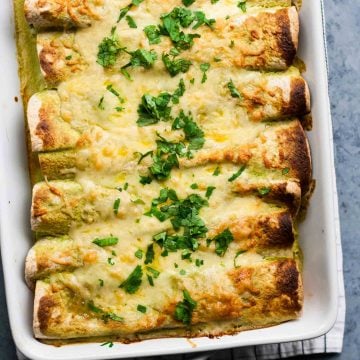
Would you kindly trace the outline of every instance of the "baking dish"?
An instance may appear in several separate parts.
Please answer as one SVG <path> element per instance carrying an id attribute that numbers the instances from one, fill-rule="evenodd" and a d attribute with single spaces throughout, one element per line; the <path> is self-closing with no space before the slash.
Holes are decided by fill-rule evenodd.
<path id="1" fill-rule="evenodd" d="M 337 304 L 335 241 L 335 222 L 336 212 L 333 191 L 335 180 L 333 174 L 332 137 L 327 88 L 326 63 L 321 2 L 306 0 L 303 5 L 301 13 L 302 26 L 300 56 L 305 60 L 308 68 L 305 76 L 312 90 L 313 104 L 314 130 L 309 135 L 313 150 L 314 176 L 317 181 L 317 186 L 306 221 L 300 227 L 301 236 L 305 259 L 304 270 L 305 292 L 305 304 L 303 316 L 300 320 L 265 329 L 241 333 L 235 336 L 216 339 L 203 338 L 194 340 L 195 348 L 185 339 L 170 339 L 152 340 L 128 345 L 116 344 L 111 348 L 100 347 L 99 344 L 80 344 L 57 348 L 42 344 L 33 338 L 31 327 L 32 294 L 23 282 L 23 260 L 30 245 L 27 216 L 29 203 L 28 180 L 24 143 L 22 112 L 21 106 L 13 100 L 18 93 L 15 47 L 12 33 L 13 25 L 10 21 L 12 4 L 8 0 L 4 5 L 1 35 L 5 54 L 0 61 L 3 69 L 7 69 L 3 82 L 7 87 L 0 92 L 1 108 L 5 113 L 0 140 L 1 152 L 1 227 L 2 249 L 7 295 L 11 325 L 16 345 L 25 356 L 32 359 L 96 359 L 117 358 L 220 349 L 229 347 L 296 340 L 319 336 L 327 331 L 335 321 Z"/>

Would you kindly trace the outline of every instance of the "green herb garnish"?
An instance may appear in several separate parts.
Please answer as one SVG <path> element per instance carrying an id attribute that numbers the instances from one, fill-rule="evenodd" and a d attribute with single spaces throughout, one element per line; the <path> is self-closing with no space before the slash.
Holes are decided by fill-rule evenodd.
<path id="1" fill-rule="evenodd" d="M 237 257 L 246 252 L 248 251 L 246 250 L 239 250 L 236 254 L 233 261 L 234 261 L 234 266 L 235 268 L 240 267 L 236 265 L 236 261 Z"/>
<path id="2" fill-rule="evenodd" d="M 150 244 L 147 248 L 146 254 L 145 257 L 145 262 L 143 263 L 148 264 L 149 264 L 153 262 L 155 256 L 154 247 L 153 249 L 153 244 Z"/>
<path id="3" fill-rule="evenodd" d="M 123 49 L 120 45 L 117 35 L 115 33 L 116 29 L 114 26 L 111 30 L 111 34 L 110 37 L 105 37 L 99 45 L 98 48 L 97 63 L 104 67 L 109 67 L 115 64 L 117 57 Z"/>
<path id="4" fill-rule="evenodd" d="M 240 98 L 241 96 L 239 92 L 235 86 L 232 80 L 230 80 L 227 84 L 227 86 L 230 91 L 231 96 L 234 98 Z"/>
<path id="5" fill-rule="evenodd" d="M 229 229 L 227 229 L 222 232 L 214 237 L 213 239 L 209 239 L 210 243 L 213 241 L 215 242 L 215 250 L 216 254 L 220 256 L 224 256 L 225 253 L 228 248 L 229 245 L 234 239 L 233 235 Z"/>
<path id="6" fill-rule="evenodd" d="M 147 307 L 143 305 L 139 305 L 141 304 L 137 305 L 137 311 L 138 311 L 145 314 L 147 311 Z"/>
<path id="7" fill-rule="evenodd" d="M 242 174 L 246 167 L 246 165 L 242 165 L 241 168 L 228 179 L 229 182 L 233 182 L 235 180 Z"/>
<path id="8" fill-rule="evenodd" d="M 207 79 L 207 75 L 206 73 L 209 69 L 210 68 L 210 64 L 208 63 L 204 63 L 200 65 L 200 69 L 202 72 L 203 73 L 201 83 L 205 83 Z"/>
<path id="9" fill-rule="evenodd" d="M 142 269 L 140 265 L 137 265 L 135 268 L 125 281 L 122 282 L 119 286 L 119 288 L 123 288 L 126 293 L 132 294 L 136 292 L 139 288 L 142 282 L 142 277 L 143 273 Z"/>
<path id="10" fill-rule="evenodd" d="M 118 242 L 118 238 L 116 237 L 109 237 L 105 238 L 97 238 L 91 242 L 101 247 L 112 246 L 117 244 Z"/>
<path id="11" fill-rule="evenodd" d="M 145 35 L 147 36 L 150 45 L 151 44 L 159 44 L 161 41 L 160 32 L 158 28 L 154 25 L 149 25 L 144 28 Z"/>
<path id="12" fill-rule="evenodd" d="M 246 1 L 239 1 L 237 5 L 242 11 L 244 13 L 246 13 L 247 9 L 246 5 Z"/>
<path id="13" fill-rule="evenodd" d="M 126 20 L 130 28 L 137 28 L 137 26 L 134 20 L 131 16 L 127 15 L 126 18 Z"/>
<path id="14" fill-rule="evenodd" d="M 143 257 L 143 251 L 140 249 L 138 249 L 135 253 L 135 255 L 134 253 L 135 257 L 139 258 L 137 259 L 142 259 Z"/>
<path id="15" fill-rule="evenodd" d="M 178 303 L 176 306 L 174 315 L 175 319 L 181 321 L 186 325 L 190 325 L 191 323 L 192 314 L 194 310 L 197 306 L 197 302 L 192 299 L 188 291 L 184 289 L 183 294 L 183 301 Z"/>
<path id="16" fill-rule="evenodd" d="M 167 70 L 172 77 L 176 76 L 180 73 L 186 73 L 189 69 L 192 64 L 192 62 L 188 60 L 180 58 L 178 59 L 174 59 L 176 58 L 170 59 L 170 54 L 163 54 L 162 56 L 162 60 Z"/>
<path id="17" fill-rule="evenodd" d="M 114 214 L 117 215 L 118 213 L 119 208 L 121 200 L 122 199 L 118 198 L 114 201 L 113 208 Z"/>
<path id="18" fill-rule="evenodd" d="M 267 187 L 263 187 L 263 188 L 258 189 L 258 193 L 262 196 L 264 196 L 270 193 L 271 189 Z"/>
<path id="19" fill-rule="evenodd" d="M 205 196 L 208 200 L 210 198 L 213 192 L 216 188 L 217 187 L 212 186 L 208 186 L 206 190 Z"/>

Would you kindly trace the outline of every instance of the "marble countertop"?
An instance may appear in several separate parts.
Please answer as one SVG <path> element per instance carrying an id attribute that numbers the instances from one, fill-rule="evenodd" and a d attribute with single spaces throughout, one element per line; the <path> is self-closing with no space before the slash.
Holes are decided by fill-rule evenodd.
<path id="1" fill-rule="evenodd" d="M 337 178 L 341 223 L 344 258 L 344 270 L 347 301 L 347 311 L 344 350 L 341 355 L 330 355 L 301 357 L 297 359 L 329 359 L 354 360 L 360 358 L 360 326 L 357 327 L 360 311 L 360 247 L 357 236 L 360 232 L 357 224 L 360 220 L 360 79 L 360 43 L 359 39 L 360 29 L 360 1 L 346 0 L 324 0 L 325 4 L 330 75 L 330 94 L 334 133 Z M 16 360 L 15 351 L 10 332 L 5 302 L 2 270 L 0 273 L 0 360 Z"/>

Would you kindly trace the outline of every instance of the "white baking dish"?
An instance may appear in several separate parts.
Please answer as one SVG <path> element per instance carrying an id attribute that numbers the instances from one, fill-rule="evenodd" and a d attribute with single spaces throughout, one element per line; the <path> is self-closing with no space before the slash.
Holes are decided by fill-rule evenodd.
<path id="1" fill-rule="evenodd" d="M 14 97 L 19 95 L 19 89 L 12 9 L 12 0 L 6 0 L 1 3 L 0 20 L 0 42 L 1 46 L 0 65 L 0 108 L 1 114 L 0 131 L 0 220 L 2 261 L 4 269 L 7 300 L 11 327 L 16 346 L 28 359 L 85 359 L 109 359 L 211 350 L 265 343 L 284 342 L 317 337 L 327 332 L 334 324 L 337 312 L 337 282 L 335 236 L 335 220 L 337 216 L 333 152 L 331 119 L 330 115 L 327 82 L 327 69 L 324 39 L 324 26 L 321 0 L 303 0 L 303 7 L 301 11 L 301 37 L 300 56 L 307 64 L 306 78 L 311 88 L 313 109 L 314 129 L 309 135 L 314 163 L 314 176 L 317 181 L 317 185 L 306 220 L 300 227 L 300 238 L 305 257 L 304 270 L 305 302 L 303 315 L 301 319 L 270 328 L 244 332 L 234 336 L 226 336 L 216 339 L 200 338 L 193 340 L 197 347 L 192 347 L 188 340 L 181 338 L 151 340 L 127 345 L 123 344 L 115 344 L 112 348 L 102 347 L 98 344 L 84 344 L 64 346 L 59 348 L 43 344 L 34 339 L 32 332 L 32 307 L 33 295 L 23 281 L 24 258 L 31 244 L 29 229 L 29 213 L 30 187 L 27 168 L 23 120 L 23 110 L 20 102 L 15 102 Z"/>

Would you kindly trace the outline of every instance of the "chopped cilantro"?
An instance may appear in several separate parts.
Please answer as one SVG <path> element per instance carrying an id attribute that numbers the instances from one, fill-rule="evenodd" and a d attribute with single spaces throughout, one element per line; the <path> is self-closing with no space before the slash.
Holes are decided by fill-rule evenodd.
<path id="1" fill-rule="evenodd" d="M 211 0 L 211 4 L 215 4 L 220 0 Z"/>
<path id="2" fill-rule="evenodd" d="M 101 247 L 112 246 L 117 244 L 118 242 L 118 238 L 116 237 L 109 237 L 105 238 L 97 238 L 91 242 Z"/>
<path id="3" fill-rule="evenodd" d="M 194 183 L 190 185 L 190 188 L 193 189 L 198 189 L 198 184 Z"/>
<path id="4" fill-rule="evenodd" d="M 137 121 L 138 126 L 146 126 L 154 124 L 161 120 L 167 121 L 170 117 L 171 108 L 168 106 L 170 102 L 171 98 L 171 93 L 163 92 L 156 97 L 148 94 L 143 95 L 141 103 L 137 110 L 139 117 Z"/>
<path id="5" fill-rule="evenodd" d="M 176 76 L 177 75 L 181 72 L 182 73 L 186 73 L 189 69 L 192 63 L 191 61 L 184 59 L 181 58 L 177 59 L 170 59 L 170 55 L 168 54 L 163 54 L 162 56 L 162 60 L 167 70 L 172 77 Z"/>
<path id="6" fill-rule="evenodd" d="M 123 69 L 120 69 L 120 71 L 125 77 L 126 78 L 131 81 L 132 81 L 131 75 L 129 73 L 125 68 L 121 68 Z"/>
<path id="7" fill-rule="evenodd" d="M 104 100 L 104 96 L 102 96 L 99 101 L 98 106 L 99 109 L 104 110 L 105 108 L 103 104 Z"/>
<path id="8" fill-rule="evenodd" d="M 202 78 L 201 83 L 205 83 L 207 79 L 207 75 L 206 73 L 209 69 L 210 68 L 210 64 L 208 63 L 202 63 L 200 66 L 200 70 L 201 70 L 203 74 Z"/>
<path id="9" fill-rule="evenodd" d="M 108 264 L 112 266 L 115 265 L 114 259 L 112 258 L 108 258 L 107 260 Z"/>
<path id="10" fill-rule="evenodd" d="M 198 150 L 202 148 L 205 142 L 204 133 L 201 129 L 193 119 L 190 113 L 187 115 L 181 110 L 179 115 L 174 121 L 172 127 L 173 130 L 183 129 L 185 134 L 185 138 L 189 143 L 189 150 Z"/>
<path id="11" fill-rule="evenodd" d="M 146 185 L 151 183 L 152 182 L 152 178 L 149 176 L 141 176 L 140 174 L 140 178 L 139 182 L 143 185 Z"/>
<path id="12" fill-rule="evenodd" d="M 130 5 L 129 5 L 125 7 L 120 10 L 119 16 L 117 20 L 117 23 L 119 23 L 127 14 L 130 10 L 132 5 L 131 3 Z"/>
<path id="13" fill-rule="evenodd" d="M 244 13 L 246 13 L 247 9 L 246 5 L 246 1 L 239 1 L 237 5 L 242 11 Z"/>
<path id="14" fill-rule="evenodd" d="M 229 245 L 234 239 L 233 235 L 229 229 L 227 229 L 222 232 L 214 237 L 214 238 L 210 240 L 215 242 L 215 251 L 217 255 L 222 256 L 224 255 Z"/>
<path id="15" fill-rule="evenodd" d="M 147 266 L 146 268 L 149 274 L 150 273 L 155 279 L 159 277 L 160 273 L 160 272 L 155 269 L 151 267 Z"/>
<path id="16" fill-rule="evenodd" d="M 162 248 L 170 252 L 187 249 L 195 252 L 199 246 L 198 239 L 205 237 L 207 230 L 204 221 L 200 218 L 199 213 L 201 208 L 208 205 L 208 201 L 197 194 L 192 194 L 182 200 L 178 199 L 176 194 L 173 190 L 163 189 L 163 190 L 159 198 L 153 200 L 151 208 L 147 214 L 150 216 L 154 216 L 161 221 L 165 221 L 166 219 L 170 219 L 173 228 L 177 233 L 170 235 L 165 231 L 164 231 L 153 236 L 153 240 Z M 166 205 L 158 206 L 166 202 Z"/>
<path id="17" fill-rule="evenodd" d="M 215 20 L 213 19 L 207 19 L 204 13 L 200 11 L 191 12 L 192 11 L 182 7 L 175 7 L 170 13 L 162 15 L 161 18 L 163 23 L 159 28 L 161 35 L 169 36 L 175 47 L 179 50 L 185 50 L 189 49 L 193 46 L 195 37 L 199 39 L 200 35 L 195 33 L 184 33 L 181 29 L 181 27 L 188 28 L 195 20 L 195 24 L 192 29 L 196 29 L 202 25 L 206 25 L 210 27 L 214 24 Z"/>
<path id="18" fill-rule="evenodd" d="M 157 55 L 154 50 L 150 50 L 150 51 L 143 49 L 138 49 L 135 51 L 131 52 L 127 52 L 131 57 L 130 62 L 122 67 L 125 68 L 129 66 L 138 67 L 142 66 L 143 67 L 147 69 L 148 69 L 153 66 L 154 63 L 157 59 Z"/>
<path id="19" fill-rule="evenodd" d="M 182 0 L 182 3 L 186 6 L 188 7 L 189 6 L 195 2 L 195 0 Z"/>
<path id="20" fill-rule="evenodd" d="M 175 90 L 172 96 L 172 100 L 173 104 L 178 104 L 179 102 L 179 98 L 183 96 L 185 91 L 185 84 L 183 80 L 184 79 L 180 79 L 178 87 Z"/>
<path id="21" fill-rule="evenodd" d="M 190 79 L 190 83 L 193 84 L 195 83 L 195 78 L 191 78 L 193 79 Z"/>
<path id="22" fill-rule="evenodd" d="M 137 259 L 142 259 L 143 257 L 143 251 L 140 249 L 138 249 L 135 253 L 135 255 L 134 253 L 135 257 L 139 258 Z"/>
<path id="23" fill-rule="evenodd" d="M 118 198 L 114 201 L 113 208 L 114 214 L 117 215 L 118 213 L 119 208 L 121 200 L 122 199 Z"/>
<path id="24" fill-rule="evenodd" d="M 194 14 L 196 22 L 194 26 L 193 25 L 193 29 L 197 29 L 201 26 L 203 25 L 207 25 L 208 27 L 212 28 L 215 22 L 215 19 L 207 19 L 205 13 L 201 11 L 195 11 Z"/>
<path id="25" fill-rule="evenodd" d="M 284 168 L 282 171 L 282 175 L 287 175 L 289 173 L 290 169 L 291 168 L 286 167 L 288 168 Z"/>
<path id="26" fill-rule="evenodd" d="M 104 285 L 104 280 L 102 279 L 98 279 L 100 287 L 103 287 Z"/>
<path id="27" fill-rule="evenodd" d="M 230 80 L 227 84 L 227 86 L 230 91 L 231 96 L 234 98 L 240 98 L 241 96 L 239 92 L 235 86 L 232 80 Z"/>
<path id="28" fill-rule="evenodd" d="M 186 325 L 190 325 L 191 323 L 192 313 L 197 306 L 197 302 L 192 299 L 188 291 L 184 289 L 183 294 L 183 301 L 178 303 L 177 304 L 175 310 L 174 316 L 176 320 L 181 321 Z"/>
<path id="29" fill-rule="evenodd" d="M 216 188 L 217 187 L 212 186 L 208 186 L 206 190 L 206 192 L 205 196 L 208 200 L 210 198 L 213 192 Z"/>
<path id="30" fill-rule="evenodd" d="M 134 20 L 131 16 L 127 15 L 126 18 L 126 20 L 130 28 L 137 28 L 137 26 Z"/>
<path id="31" fill-rule="evenodd" d="M 271 189 L 267 187 L 263 187 L 263 188 L 258 189 L 258 193 L 262 196 L 265 196 L 271 192 Z"/>
<path id="32" fill-rule="evenodd" d="M 140 159 L 139 157 L 138 163 L 139 165 L 142 161 L 142 160 L 148 156 L 153 154 L 153 151 L 151 150 L 143 154 L 142 153 L 138 153 L 136 154 L 140 154 Z"/>
<path id="33" fill-rule="evenodd" d="M 105 342 L 100 345 L 101 346 L 109 346 L 107 347 L 112 348 L 114 344 L 112 343 L 114 342 L 109 341 L 107 342 Z"/>
<path id="34" fill-rule="evenodd" d="M 129 183 L 128 185 L 127 181 L 124 185 L 124 190 L 126 191 L 128 188 Z"/>
<path id="35" fill-rule="evenodd" d="M 158 28 L 154 25 L 149 25 L 144 28 L 145 35 L 147 36 L 150 45 L 151 44 L 159 44 L 161 40 L 160 36 L 160 32 Z"/>
<path id="36" fill-rule="evenodd" d="M 120 12 L 119 16 L 117 20 L 117 24 L 118 23 L 124 18 L 134 5 L 137 6 L 145 0 L 132 0 L 132 2 L 127 6 L 121 9 Z"/>
<path id="37" fill-rule="evenodd" d="M 186 275 L 186 271 L 183 269 L 182 268 L 179 272 L 179 274 L 183 276 Z"/>
<path id="38" fill-rule="evenodd" d="M 232 39 L 229 45 L 230 48 L 233 48 L 235 45 L 234 39 L 233 41 Z"/>
<path id="39" fill-rule="evenodd" d="M 131 202 L 137 205 L 145 205 L 145 202 L 141 199 L 137 199 L 135 200 L 131 200 Z"/>
<path id="40" fill-rule="evenodd" d="M 140 265 L 137 265 L 130 275 L 129 275 L 127 279 L 120 284 L 119 287 L 124 289 L 124 291 L 130 294 L 132 294 L 136 292 L 139 288 L 142 282 L 142 277 L 143 273 L 142 269 Z"/>
<path id="41" fill-rule="evenodd" d="M 98 48 L 97 63 L 104 67 L 109 67 L 115 64 L 118 55 L 123 49 L 120 45 L 117 35 L 115 33 L 116 28 L 114 26 L 111 31 L 110 37 L 105 37 L 99 45 Z"/>
<path id="42" fill-rule="evenodd" d="M 147 278 L 150 285 L 150 286 L 154 286 L 154 282 L 152 276 L 148 274 L 147 273 Z"/>
<path id="43" fill-rule="evenodd" d="M 234 261 L 234 266 L 235 268 L 240 267 L 236 265 L 236 260 L 238 257 L 239 256 L 244 253 L 248 251 L 246 250 L 239 250 L 236 254 L 233 261 Z"/>
<path id="44" fill-rule="evenodd" d="M 221 172 L 221 170 L 219 166 L 217 166 L 213 173 L 213 176 L 219 176 L 219 175 Z"/>
<path id="45" fill-rule="evenodd" d="M 150 244 L 147 248 L 146 254 L 145 257 L 145 262 L 143 263 L 148 264 L 149 264 L 153 262 L 155 255 L 154 251 L 153 244 Z"/>
<path id="46" fill-rule="evenodd" d="M 242 174 L 246 167 L 246 165 L 242 165 L 238 171 L 231 176 L 228 180 L 230 182 L 234 181 L 235 180 Z"/>
<path id="47" fill-rule="evenodd" d="M 107 85 L 106 89 L 111 93 L 118 98 L 120 103 L 123 103 L 124 101 L 125 100 L 121 97 L 119 92 L 115 89 L 114 88 L 112 84 L 108 84 L 110 85 Z"/>
<path id="48" fill-rule="evenodd" d="M 143 305 L 139 304 L 138 306 L 137 304 L 137 311 L 138 311 L 145 314 L 147 311 L 147 307 Z"/>
<path id="49" fill-rule="evenodd" d="M 214 62 L 221 62 L 222 60 L 222 59 L 218 57 L 215 57 L 213 58 Z"/>
<path id="50" fill-rule="evenodd" d="M 114 321 L 118 321 L 120 322 L 124 320 L 123 318 L 111 312 L 106 312 L 100 308 L 96 306 L 92 300 L 91 300 L 87 302 L 87 307 L 93 312 L 99 315 L 101 315 L 101 319 L 106 323 L 110 319 Z"/>
<path id="51" fill-rule="evenodd" d="M 204 260 L 200 259 L 196 259 L 195 261 L 195 265 L 198 267 L 202 266 L 204 264 Z"/>

